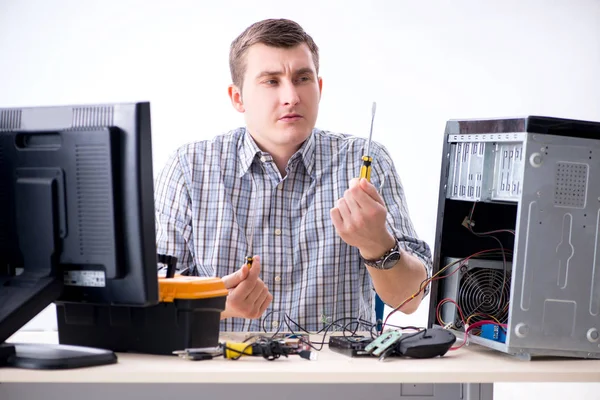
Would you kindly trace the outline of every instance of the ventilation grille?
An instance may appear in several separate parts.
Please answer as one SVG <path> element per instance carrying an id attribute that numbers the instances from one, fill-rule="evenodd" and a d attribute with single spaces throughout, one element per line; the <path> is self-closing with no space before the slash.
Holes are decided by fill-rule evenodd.
<path id="1" fill-rule="evenodd" d="M 506 273 L 502 270 L 487 268 L 473 268 L 464 274 L 461 280 L 459 290 L 458 303 L 466 319 L 473 316 L 469 321 L 470 324 L 478 321 L 495 319 L 502 323 L 507 323 L 510 294 L 510 274 Z"/>
<path id="2" fill-rule="evenodd" d="M 21 126 L 21 121 L 22 111 L 19 109 L 12 109 L 8 110 L 0 110 L 0 131 L 18 130 Z"/>
<path id="3" fill-rule="evenodd" d="M 111 188 L 110 154 L 107 146 L 97 145 L 76 145 L 76 156 L 77 198 L 79 227 L 80 255 L 100 256 L 109 255 L 113 252 L 113 229 L 111 225 L 112 217 L 112 206 L 110 196 Z"/>
<path id="4" fill-rule="evenodd" d="M 559 207 L 574 208 L 585 208 L 586 202 L 588 171 L 588 164 L 560 162 L 556 166 L 556 178 L 554 198 L 554 204 Z"/>
<path id="5" fill-rule="evenodd" d="M 79 107 L 73 108 L 73 115 L 72 128 L 101 127 L 114 126 L 114 110 L 112 106 L 99 106 L 97 107 Z"/>

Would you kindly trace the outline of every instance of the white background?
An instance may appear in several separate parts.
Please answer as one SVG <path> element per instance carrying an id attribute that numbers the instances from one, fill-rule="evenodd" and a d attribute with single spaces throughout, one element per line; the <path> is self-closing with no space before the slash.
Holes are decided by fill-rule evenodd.
<path id="1" fill-rule="evenodd" d="M 346 1 L 306 0 L 300 2 L 259 0 L 209 2 L 174 0 L 166 1 L 0 0 L 0 107 L 112 102 L 146 100 L 152 104 L 154 174 L 158 172 L 170 153 L 185 142 L 209 138 L 243 124 L 242 116 L 232 109 L 226 92 L 230 79 L 228 61 L 229 44 L 246 27 L 257 20 L 274 17 L 292 18 L 301 24 L 320 46 L 323 93 L 317 127 L 364 136 L 369 132 L 371 101 L 378 101 L 373 138 L 389 148 L 406 189 L 409 208 L 418 233 L 433 247 L 443 131 L 448 118 L 500 117 L 532 114 L 600 121 L 600 0 L 411 1 L 401 0 Z M 583 398 L 600 398 L 600 385 L 555 386 L 519 386 L 506 384 L 496 386 L 497 399 L 517 399 L 542 394 L 547 399 L 558 399 L 567 393 Z M 28 329 L 56 329 L 52 307 L 27 325 Z M 426 324 L 427 300 L 413 316 L 399 316 L 396 322 Z"/>

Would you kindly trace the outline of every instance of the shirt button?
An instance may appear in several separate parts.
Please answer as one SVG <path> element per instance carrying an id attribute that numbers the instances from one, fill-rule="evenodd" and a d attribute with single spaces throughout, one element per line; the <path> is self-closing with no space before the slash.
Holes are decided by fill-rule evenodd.
<path id="1" fill-rule="evenodd" d="M 282 191 L 283 189 L 283 183 L 282 183 L 278 185 L 277 188 L 278 190 Z"/>
<path id="2" fill-rule="evenodd" d="M 266 158 L 263 156 L 260 157 L 261 162 L 264 162 L 262 163 L 266 162 Z"/>
<path id="3" fill-rule="evenodd" d="M 281 281 L 281 277 L 280 276 L 276 276 L 275 279 L 276 282 L 280 282 Z"/>
<path id="4" fill-rule="evenodd" d="M 281 235 L 281 231 L 280 229 L 276 229 L 275 231 L 275 235 L 277 235 L 277 236 Z"/>
<path id="5" fill-rule="evenodd" d="M 273 328 L 277 328 L 279 325 L 279 321 L 273 321 L 272 324 Z"/>

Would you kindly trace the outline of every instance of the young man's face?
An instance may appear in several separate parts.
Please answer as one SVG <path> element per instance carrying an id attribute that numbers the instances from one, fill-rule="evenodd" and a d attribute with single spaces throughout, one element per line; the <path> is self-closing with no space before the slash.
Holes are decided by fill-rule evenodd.
<path id="1" fill-rule="evenodd" d="M 230 95 L 235 108 L 244 113 L 247 127 L 260 147 L 271 149 L 298 147 L 307 139 L 316 123 L 322 85 L 322 80 L 317 76 L 311 52 L 305 43 L 288 49 L 270 47 L 263 44 L 257 44 L 250 47 L 246 53 L 246 68 L 241 94 L 238 88 L 230 87 Z"/>

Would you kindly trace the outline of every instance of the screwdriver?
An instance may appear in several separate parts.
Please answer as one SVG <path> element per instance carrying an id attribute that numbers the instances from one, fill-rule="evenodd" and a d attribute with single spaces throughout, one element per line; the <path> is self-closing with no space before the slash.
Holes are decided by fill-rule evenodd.
<path id="1" fill-rule="evenodd" d="M 251 269 L 253 261 L 253 257 L 252 253 L 253 249 L 252 246 L 254 230 L 253 222 L 253 218 L 252 217 L 251 222 L 252 225 L 250 231 L 250 236 L 248 240 L 248 255 L 246 258 L 246 264 L 249 270 Z"/>
<path id="2" fill-rule="evenodd" d="M 250 235 L 248 239 L 248 253 L 245 259 L 249 272 L 253 263 L 253 247 L 254 225 L 255 219 L 256 217 L 254 213 L 256 212 L 257 208 L 251 206 L 250 214 L 248 218 L 249 218 L 250 228 Z M 256 183 L 252 174 L 251 176 L 253 187 L 256 188 Z"/>
<path id="3" fill-rule="evenodd" d="M 373 159 L 370 155 L 370 148 L 373 130 L 373 125 L 376 109 L 376 102 L 373 102 L 372 107 L 372 115 L 370 131 L 367 147 L 366 154 L 362 156 L 363 163 L 361 167 L 360 174 L 360 178 L 366 178 L 370 183 L 372 165 L 371 167 Z"/>

